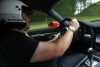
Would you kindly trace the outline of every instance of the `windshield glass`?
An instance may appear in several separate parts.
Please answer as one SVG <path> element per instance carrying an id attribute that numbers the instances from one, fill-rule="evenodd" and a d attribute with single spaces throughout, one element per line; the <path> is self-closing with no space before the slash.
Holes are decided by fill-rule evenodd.
<path id="1" fill-rule="evenodd" d="M 53 9 L 56 11 L 65 18 L 77 18 L 79 20 L 91 21 L 100 20 L 100 0 L 61 0 L 55 5 L 54 5 Z M 52 21 L 56 21 L 56 20 L 46 14 L 39 11 L 34 11 L 31 17 L 31 21 L 32 21 L 31 25 L 31 29 L 35 29 L 48 28 L 48 23 Z"/>
<path id="2" fill-rule="evenodd" d="M 81 20 L 85 20 L 89 21 L 96 20 L 100 20 L 100 0 L 60 0 L 60 2 L 58 2 L 56 6 L 53 8 L 63 16 L 66 17 L 73 18 L 73 17 L 78 19 Z"/>

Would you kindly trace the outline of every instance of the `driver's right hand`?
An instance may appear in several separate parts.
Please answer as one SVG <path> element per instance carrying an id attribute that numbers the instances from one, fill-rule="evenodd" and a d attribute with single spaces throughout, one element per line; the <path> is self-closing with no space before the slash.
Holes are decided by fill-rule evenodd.
<path id="1" fill-rule="evenodd" d="M 79 21 L 78 23 L 77 19 L 71 19 L 73 20 L 69 23 L 69 27 L 68 28 L 72 31 L 74 32 L 77 31 L 80 26 Z"/>

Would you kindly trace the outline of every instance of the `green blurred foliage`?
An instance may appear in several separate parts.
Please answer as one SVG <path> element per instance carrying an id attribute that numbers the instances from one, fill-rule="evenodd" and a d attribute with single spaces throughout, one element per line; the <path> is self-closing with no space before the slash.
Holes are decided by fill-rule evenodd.
<path id="1" fill-rule="evenodd" d="M 77 18 L 78 16 L 79 20 L 81 17 L 81 19 L 84 18 L 84 20 L 86 16 L 87 17 L 93 18 L 93 16 L 98 17 L 100 17 L 100 2 L 94 4 L 84 10 L 79 14 L 78 15 L 74 15 L 75 9 L 76 9 L 76 5 L 77 1 L 81 1 L 80 2 L 82 1 L 84 4 L 85 6 L 85 1 L 87 0 L 61 0 L 54 6 L 53 10 L 54 8 L 58 13 L 64 17 L 71 17 L 69 18 L 76 17 Z M 44 13 L 43 13 L 39 11 L 34 11 L 31 17 L 32 22 L 42 22 L 40 21 L 45 22 L 49 22 L 50 20 L 54 20 L 54 19 Z"/>

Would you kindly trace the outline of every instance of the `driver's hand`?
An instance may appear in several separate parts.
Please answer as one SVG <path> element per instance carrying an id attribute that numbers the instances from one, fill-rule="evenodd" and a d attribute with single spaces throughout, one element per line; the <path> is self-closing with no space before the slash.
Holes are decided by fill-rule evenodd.
<path id="1" fill-rule="evenodd" d="M 77 31 L 80 26 L 79 21 L 78 23 L 77 19 L 72 19 L 72 21 L 70 23 L 68 28 L 72 31 L 74 32 Z"/>

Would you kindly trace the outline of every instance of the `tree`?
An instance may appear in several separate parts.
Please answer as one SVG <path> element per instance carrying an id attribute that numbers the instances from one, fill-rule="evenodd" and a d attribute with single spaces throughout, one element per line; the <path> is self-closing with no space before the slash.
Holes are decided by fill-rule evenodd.
<path id="1" fill-rule="evenodd" d="M 76 5 L 75 9 L 76 9 L 74 14 L 78 14 L 79 13 L 89 6 L 91 5 L 92 1 L 93 0 L 76 0 Z"/>

